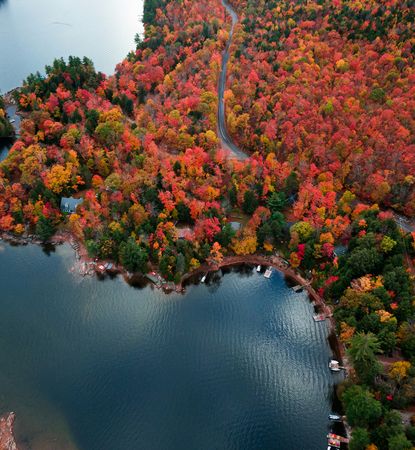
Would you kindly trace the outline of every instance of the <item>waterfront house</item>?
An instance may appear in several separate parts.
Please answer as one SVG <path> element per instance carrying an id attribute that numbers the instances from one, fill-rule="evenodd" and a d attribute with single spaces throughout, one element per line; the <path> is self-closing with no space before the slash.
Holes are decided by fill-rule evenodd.
<path id="1" fill-rule="evenodd" d="M 74 214 L 76 211 L 77 206 L 83 203 L 83 199 L 76 199 L 72 197 L 66 198 L 67 197 L 62 197 L 61 199 L 60 208 L 63 213 Z"/>

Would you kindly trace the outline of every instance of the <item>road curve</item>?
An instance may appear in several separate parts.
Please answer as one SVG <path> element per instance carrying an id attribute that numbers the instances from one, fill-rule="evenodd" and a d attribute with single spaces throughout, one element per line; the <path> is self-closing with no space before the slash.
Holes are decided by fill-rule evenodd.
<path id="1" fill-rule="evenodd" d="M 241 161 L 246 160 L 249 156 L 236 145 L 230 136 L 227 130 L 225 112 L 224 92 L 226 87 L 227 67 L 230 55 L 230 48 L 232 41 L 235 26 L 238 21 L 238 16 L 231 6 L 224 0 L 221 1 L 226 10 L 232 18 L 232 24 L 227 44 L 223 53 L 221 70 L 219 79 L 218 90 L 218 109 L 217 113 L 218 131 L 218 136 L 221 142 L 222 148 L 229 150 L 233 157 Z"/>

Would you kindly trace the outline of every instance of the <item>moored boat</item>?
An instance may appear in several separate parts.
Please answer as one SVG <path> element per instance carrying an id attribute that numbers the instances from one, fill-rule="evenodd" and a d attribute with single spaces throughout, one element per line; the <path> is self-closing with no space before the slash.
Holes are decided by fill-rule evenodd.
<path id="1" fill-rule="evenodd" d="M 330 419 L 328 420 L 335 421 L 342 421 L 342 417 L 340 415 L 336 414 L 329 414 L 328 418 Z"/>
<path id="2" fill-rule="evenodd" d="M 335 360 L 330 360 L 329 365 L 329 369 L 334 372 L 339 372 L 341 370 L 339 361 Z"/>
<path id="3" fill-rule="evenodd" d="M 264 277 L 266 278 L 270 278 L 272 274 L 272 267 L 268 267 L 266 271 L 265 272 Z"/>

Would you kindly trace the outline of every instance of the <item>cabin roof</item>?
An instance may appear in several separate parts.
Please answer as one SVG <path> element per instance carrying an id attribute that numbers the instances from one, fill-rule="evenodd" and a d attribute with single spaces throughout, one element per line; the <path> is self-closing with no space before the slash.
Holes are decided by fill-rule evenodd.
<path id="1" fill-rule="evenodd" d="M 234 231 L 239 231 L 241 229 L 242 225 L 240 222 L 234 221 L 232 221 L 228 223 L 230 224 L 230 225 Z"/>
<path id="2" fill-rule="evenodd" d="M 69 213 L 75 213 L 76 211 L 77 206 L 83 203 L 83 199 L 76 199 L 72 197 L 66 198 L 67 197 L 62 197 L 61 199 L 60 208 L 62 212 Z"/>

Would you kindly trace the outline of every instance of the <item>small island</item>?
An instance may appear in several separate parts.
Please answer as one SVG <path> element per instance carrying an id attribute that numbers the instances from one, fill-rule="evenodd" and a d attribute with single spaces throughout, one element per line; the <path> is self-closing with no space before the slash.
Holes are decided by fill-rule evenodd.
<path id="1" fill-rule="evenodd" d="M 56 59 L 42 74 L 31 74 L 14 96 L 22 116 L 20 135 L 0 167 L 0 231 L 5 239 L 71 242 L 81 254 L 86 273 L 92 264 L 100 271 L 113 270 L 158 275 L 162 281 L 178 287 L 189 275 L 216 270 L 224 265 L 246 262 L 274 266 L 305 286 L 319 306 L 318 320 L 330 319 L 341 346 L 340 356 L 349 376 L 337 389 L 349 424 L 352 428 L 350 449 L 410 450 L 415 443 L 415 417 L 407 421 L 415 401 L 415 303 L 414 290 L 415 224 L 415 179 L 414 114 L 415 70 L 413 34 L 414 8 L 411 2 L 332 1 L 284 2 L 146 0 L 144 9 L 145 37 L 136 36 L 136 48 L 119 64 L 113 77 L 97 72 L 89 58 Z M 0 136 L 8 123 L 0 103 Z"/>

